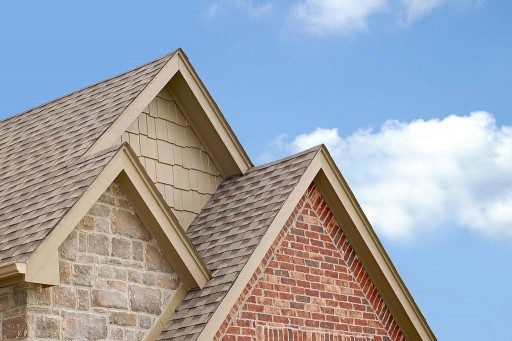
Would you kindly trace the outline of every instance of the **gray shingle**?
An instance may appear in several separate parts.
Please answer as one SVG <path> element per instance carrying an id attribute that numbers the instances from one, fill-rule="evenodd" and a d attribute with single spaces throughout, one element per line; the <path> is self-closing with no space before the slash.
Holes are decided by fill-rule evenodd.
<path id="1" fill-rule="evenodd" d="M 196 340 L 210 318 L 236 279 L 278 212 L 320 148 L 316 147 L 309 150 L 275 162 L 248 170 L 245 175 L 232 177 L 223 182 L 190 226 L 187 233 L 212 274 L 212 278 L 208 281 L 203 289 L 189 292 L 186 296 L 161 334 L 159 340 Z"/>
<path id="2" fill-rule="evenodd" d="M 126 108 L 154 77 L 175 53 L 171 53 L 146 65 L 68 95 L 0 122 L 0 265 L 25 261 L 29 256 L 92 182 L 116 151 L 106 151 L 85 160 L 80 159 L 88 149 Z"/>

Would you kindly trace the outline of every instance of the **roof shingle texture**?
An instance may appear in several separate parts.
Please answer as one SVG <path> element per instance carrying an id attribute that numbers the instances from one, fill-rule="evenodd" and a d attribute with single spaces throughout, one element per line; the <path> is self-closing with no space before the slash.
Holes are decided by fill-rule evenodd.
<path id="1" fill-rule="evenodd" d="M 71 94 L 0 122 L 0 266 L 8 263 L 25 261 L 34 250 L 78 199 L 115 153 L 114 151 L 103 152 L 86 160 L 82 157 L 90 147 L 146 86 L 171 57 L 172 53 L 141 67 Z"/>
<path id="2" fill-rule="evenodd" d="M 187 233 L 213 276 L 202 289 L 189 292 L 186 296 L 161 334 L 159 340 L 196 340 L 247 262 L 277 214 L 320 148 L 317 147 L 282 160 L 248 170 L 244 175 L 227 179 L 222 183 L 190 226 Z"/>

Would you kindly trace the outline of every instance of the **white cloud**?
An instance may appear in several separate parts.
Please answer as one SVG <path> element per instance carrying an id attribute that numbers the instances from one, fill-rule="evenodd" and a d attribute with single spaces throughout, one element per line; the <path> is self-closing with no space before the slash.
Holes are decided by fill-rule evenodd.
<path id="1" fill-rule="evenodd" d="M 302 0 L 295 4 L 291 10 L 290 19 L 290 25 L 301 31 L 305 31 L 309 33 L 321 35 L 335 33 L 341 33 L 346 34 L 367 29 L 368 19 L 371 15 L 383 10 L 386 6 L 387 0 Z"/>
<path id="2" fill-rule="evenodd" d="M 417 236 L 422 232 L 443 228 L 464 227 L 497 237 L 512 237 L 512 126 L 497 126 L 492 115 L 485 112 L 474 112 L 467 116 L 450 116 L 443 119 L 417 120 L 410 122 L 387 121 L 378 131 L 366 130 L 358 131 L 345 138 L 341 137 L 336 129 L 326 129 L 318 128 L 311 132 L 297 136 L 291 142 L 281 141 L 281 148 L 290 151 L 298 151 L 322 143 L 326 144 L 374 227 L 382 234 L 390 238 L 404 238 Z"/>
<path id="3" fill-rule="evenodd" d="M 368 30 L 370 19 L 380 12 L 385 19 L 410 24 L 428 15 L 436 9 L 449 4 L 456 9 L 474 9 L 481 6 L 486 0 L 298 0 L 289 11 L 289 19 L 285 28 L 293 30 L 305 32 L 316 35 L 343 34 L 350 34 Z"/>
<path id="4" fill-rule="evenodd" d="M 217 1 L 211 4 L 206 13 L 207 16 L 214 16 L 218 14 L 222 5 L 227 5 L 238 9 L 243 11 L 249 15 L 250 17 L 257 18 L 261 17 L 268 13 L 272 10 L 274 6 L 271 2 L 266 2 L 261 4 L 257 4 L 250 0 L 225 0 L 223 1 Z"/>

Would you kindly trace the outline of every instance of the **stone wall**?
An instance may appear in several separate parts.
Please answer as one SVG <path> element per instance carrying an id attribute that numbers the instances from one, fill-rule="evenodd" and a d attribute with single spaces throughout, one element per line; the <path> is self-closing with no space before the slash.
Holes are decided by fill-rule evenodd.
<path id="1" fill-rule="evenodd" d="M 61 286 L 43 288 L 40 284 L 19 284 L 0 289 L 0 315 L 2 327 L 1 340 L 142 340 L 166 306 L 180 284 L 177 276 L 162 254 L 158 246 L 135 213 L 119 187 L 113 183 L 59 248 Z"/>
<path id="2" fill-rule="evenodd" d="M 300 340 L 339 341 L 375 341 L 406 340 L 390 312 L 321 195 L 312 184 L 295 209 L 294 214 L 283 228 L 254 275 L 249 282 L 216 335 L 215 340 L 233 341 L 238 340 L 296 341 Z"/>
<path id="3" fill-rule="evenodd" d="M 169 92 L 164 88 L 148 105 L 122 136 L 122 142 L 128 142 L 137 155 L 182 226 L 186 229 L 216 189 L 222 180 L 219 171 L 197 137 Z"/>

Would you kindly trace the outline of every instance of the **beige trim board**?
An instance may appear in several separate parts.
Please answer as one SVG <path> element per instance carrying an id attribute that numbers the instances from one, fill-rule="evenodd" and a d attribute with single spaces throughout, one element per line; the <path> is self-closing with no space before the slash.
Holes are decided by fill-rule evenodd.
<path id="1" fill-rule="evenodd" d="M 174 314 L 176 309 L 183 300 L 188 291 L 186 289 L 184 285 L 180 285 L 171 299 L 168 305 L 156 321 L 146 336 L 142 341 L 153 341 L 158 338 L 162 331 Z"/>
<path id="2" fill-rule="evenodd" d="M 116 120 L 87 151 L 86 155 L 93 155 L 116 144 L 120 137 L 137 118 L 145 107 L 153 100 L 162 89 L 166 86 L 184 110 L 187 119 L 198 136 L 224 178 L 234 175 L 244 173 L 253 165 L 219 109 L 189 62 L 183 51 L 179 49 L 162 68 L 142 91 Z"/>
<path id="3" fill-rule="evenodd" d="M 311 183 L 315 183 L 332 211 L 360 259 L 407 340 L 437 340 L 399 276 L 352 193 L 325 147 L 322 146 L 293 190 L 239 275 L 221 303 L 210 319 L 198 338 L 199 341 L 211 341 L 241 294 L 243 290 L 282 228 Z"/>
<path id="4" fill-rule="evenodd" d="M 183 229 L 158 191 L 129 145 L 124 144 L 75 204 L 33 253 L 26 262 L 26 280 L 31 282 L 52 285 L 60 284 L 58 276 L 58 248 L 64 241 L 83 217 L 105 191 L 112 182 L 117 181 L 132 204 L 135 210 L 150 233 L 155 239 L 182 282 L 186 288 L 202 288 L 211 276 Z"/>
<path id="5" fill-rule="evenodd" d="M 24 280 L 26 272 L 26 263 L 10 263 L 0 267 L 0 287 L 2 287 L 21 282 Z"/>

